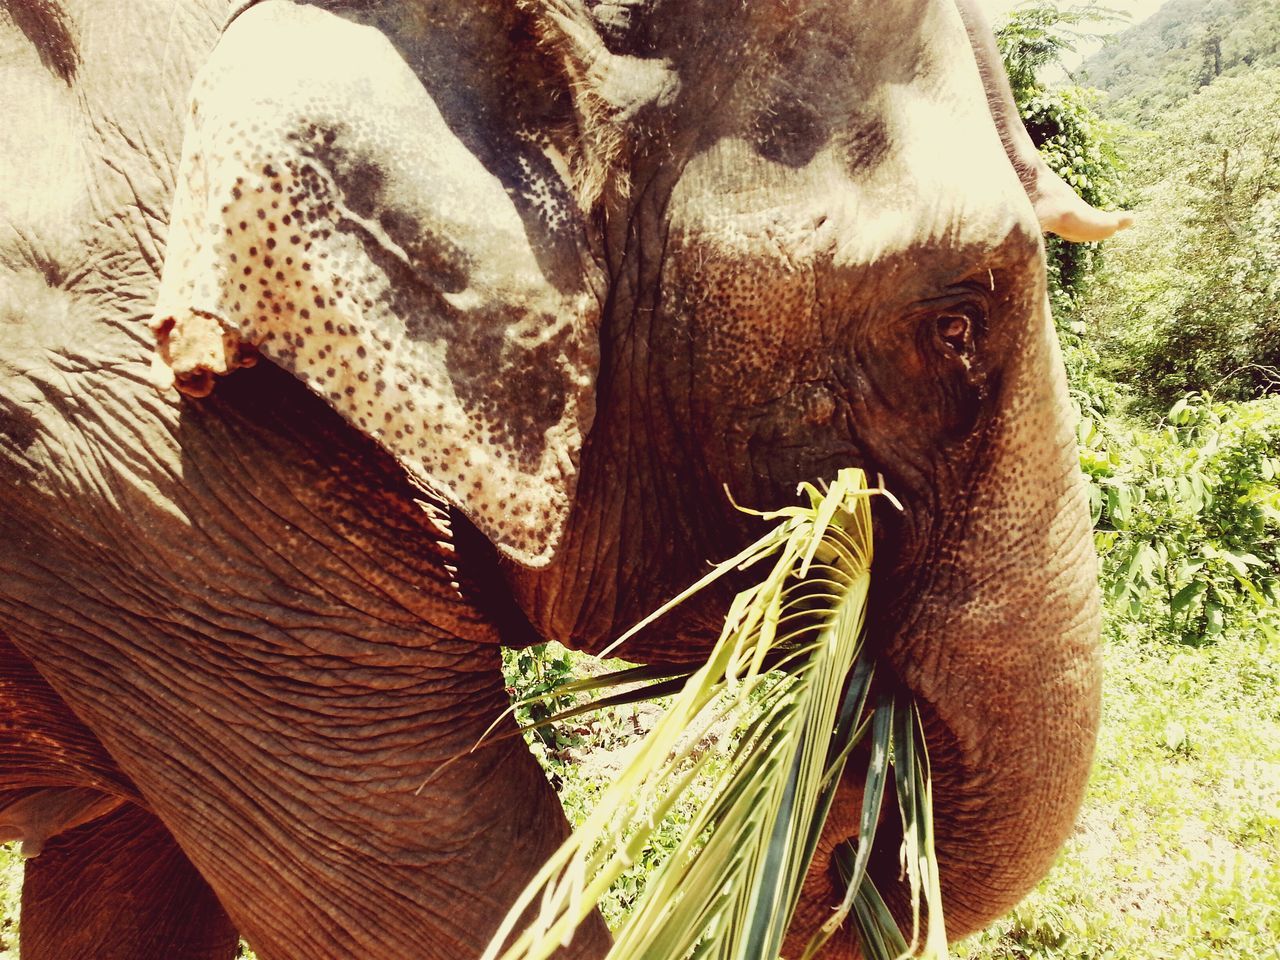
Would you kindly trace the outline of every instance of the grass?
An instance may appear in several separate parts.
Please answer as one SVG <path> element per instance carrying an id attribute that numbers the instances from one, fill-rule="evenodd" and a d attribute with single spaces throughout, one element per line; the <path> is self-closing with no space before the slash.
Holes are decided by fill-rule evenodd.
<path id="1" fill-rule="evenodd" d="M 1011 914 L 953 949 L 955 956 L 975 960 L 1038 959 L 1197 960 L 1204 958 L 1280 960 L 1280 645 L 1266 623 L 1225 635 L 1214 645 L 1197 650 L 1153 641 L 1130 628 L 1110 626 L 1105 647 L 1105 700 L 1098 755 L 1078 827 L 1048 877 Z"/>

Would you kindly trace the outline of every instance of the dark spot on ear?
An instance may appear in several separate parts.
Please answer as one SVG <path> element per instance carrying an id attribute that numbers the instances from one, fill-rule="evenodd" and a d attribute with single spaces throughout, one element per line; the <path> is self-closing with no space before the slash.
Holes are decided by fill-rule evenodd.
<path id="1" fill-rule="evenodd" d="M 752 143 L 759 154 L 769 160 L 793 167 L 799 167 L 808 163 L 830 136 L 830 130 L 824 120 L 812 106 L 794 96 L 773 100 L 752 122 Z"/>
<path id="2" fill-rule="evenodd" d="M 372 219 L 379 204 L 378 199 L 383 185 L 384 175 L 376 165 L 368 161 L 360 160 L 344 166 L 340 165 L 334 170 L 336 185 L 349 209 L 360 217 Z M 332 212 L 330 204 L 326 203 L 322 207 L 327 212 Z"/>
<path id="3" fill-rule="evenodd" d="M 838 132 L 834 138 L 847 171 L 853 174 L 868 170 L 883 161 L 889 151 L 890 141 L 888 128 L 883 118 L 875 115 L 852 120 L 847 128 Z"/>
<path id="4" fill-rule="evenodd" d="M 74 80 L 80 60 L 78 48 L 71 29 L 71 23 L 61 4 L 42 0 L 8 0 L 3 5 L 17 27 L 34 47 L 44 67 L 68 85 Z"/>

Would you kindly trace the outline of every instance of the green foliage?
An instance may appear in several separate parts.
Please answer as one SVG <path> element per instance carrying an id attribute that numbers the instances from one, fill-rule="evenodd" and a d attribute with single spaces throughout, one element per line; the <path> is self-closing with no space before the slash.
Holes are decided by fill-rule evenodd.
<path id="1" fill-rule="evenodd" d="M 1043 91 L 1042 74 L 1046 68 L 1060 66 L 1064 56 L 1074 51 L 1078 42 L 1093 35 L 1091 28 L 1099 24 L 1124 19 L 1116 12 L 1099 8 L 1093 4 L 1063 8 L 1055 3 L 1042 0 L 1035 3 L 1025 4 L 1011 11 L 996 29 L 996 39 L 1016 101 L 1021 105 Z"/>
<path id="2" fill-rule="evenodd" d="M 1280 64 L 1280 0 L 1170 0 L 1148 19 L 1130 28 L 1084 62 L 1079 73 L 1082 82 L 1104 89 L 1109 95 L 1107 115 L 1146 128 L 1158 126 L 1165 114 L 1220 76 L 1236 76 Z"/>
<path id="3" fill-rule="evenodd" d="M 1280 645 L 1266 636 L 1278 626 L 1271 612 L 1267 631 L 1229 628 L 1214 646 L 1169 654 L 1169 648 L 1151 644 L 1130 620 L 1109 620 L 1104 655 L 1103 715 L 1097 756 L 1078 825 L 1048 877 L 1006 917 L 953 948 L 954 957 L 979 960 L 1275 960 L 1280 939 L 1280 683 Z"/>
<path id="4" fill-rule="evenodd" d="M 1118 130 L 1099 113 L 1101 98 L 1098 92 L 1074 85 L 1051 85 L 1043 78 L 1049 68 L 1060 66 L 1061 57 L 1100 24 L 1118 18 L 1114 13 L 1091 5 L 1060 9 L 1049 1 L 1014 9 L 996 31 L 997 41 L 1025 127 L 1050 168 L 1090 204 L 1107 210 L 1124 204 L 1120 178 L 1125 167 L 1116 149 Z M 1099 244 L 1072 244 L 1051 236 L 1046 239 L 1050 288 L 1055 315 L 1064 324 L 1077 317 L 1079 300 L 1100 260 Z"/>
<path id="5" fill-rule="evenodd" d="M 541 730 L 528 732 L 525 739 L 556 791 L 571 825 L 581 827 L 609 784 L 613 781 L 643 737 L 661 717 L 669 701 L 606 708 L 569 721 L 558 721 Z M 615 660 L 601 661 L 551 643 L 521 650 L 503 650 L 503 664 L 508 693 L 515 702 L 546 694 L 549 689 L 558 690 L 573 677 L 584 677 L 624 668 L 624 662 Z M 619 877 L 599 906 L 610 929 L 618 929 L 635 906 L 645 888 L 647 877 L 673 853 L 700 806 L 692 798 L 683 798 L 661 820 L 633 865 Z M 717 745 L 732 741 L 731 730 L 711 730 L 702 738 L 701 747 L 714 753 L 700 785 L 708 786 L 722 772 Z M 544 716 L 523 706 L 516 709 L 516 721 L 526 727 Z M 571 697 L 561 692 L 559 702 L 568 707 Z"/>
<path id="6" fill-rule="evenodd" d="M 1141 212 L 1136 227 L 1110 242 L 1107 267 L 1086 308 L 1102 333 L 1115 377 L 1143 385 L 1134 405 L 1145 412 L 1166 408 L 1186 391 L 1210 392 L 1222 398 L 1246 398 L 1276 390 L 1280 375 L 1280 68 L 1215 81 L 1162 120 L 1156 132 L 1139 136 L 1132 145 L 1134 182 L 1140 188 Z"/>
<path id="7" fill-rule="evenodd" d="M 17 960 L 18 956 L 17 944 L 19 911 L 22 876 L 22 860 L 18 853 L 18 843 L 0 845 L 0 960 Z"/>
<path id="8" fill-rule="evenodd" d="M 1150 634 L 1195 646 L 1216 639 L 1230 624 L 1248 622 L 1274 602 L 1280 570 L 1280 398 L 1237 404 L 1213 404 L 1190 395 L 1173 406 L 1165 423 L 1155 429 L 1109 424 L 1085 413 L 1080 422 L 1081 464 L 1088 479 L 1105 594 L 1114 605 L 1115 616 L 1144 624 Z"/>
<path id="9" fill-rule="evenodd" d="M 574 696 L 556 692 L 573 678 L 573 662 L 568 651 L 558 644 L 543 643 L 519 650 L 503 649 L 504 672 L 508 675 L 508 693 L 525 702 L 517 707 L 516 720 L 523 727 L 534 727 L 549 717 L 574 705 Z M 548 750 L 555 751 L 562 745 L 556 741 L 556 728 L 549 726 L 538 726 L 530 732 Z"/>

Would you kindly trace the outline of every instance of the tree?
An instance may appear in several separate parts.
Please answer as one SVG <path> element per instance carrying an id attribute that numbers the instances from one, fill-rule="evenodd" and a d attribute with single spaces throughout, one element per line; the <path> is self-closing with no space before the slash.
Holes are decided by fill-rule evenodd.
<path id="1" fill-rule="evenodd" d="M 1080 39 L 1091 36 L 1090 26 L 1117 19 L 1118 15 L 1091 5 L 1062 8 L 1047 0 L 1012 11 L 996 31 L 996 38 L 1023 121 L 1049 166 L 1091 204 L 1103 208 L 1116 208 L 1121 198 L 1121 161 L 1115 147 L 1116 129 L 1099 115 L 1100 93 L 1072 84 L 1051 85 L 1044 78 L 1050 68 L 1062 66 L 1062 56 L 1073 50 Z M 1072 244 L 1051 236 L 1046 240 L 1051 296 L 1056 317 L 1062 325 L 1078 320 L 1078 305 L 1100 256 L 1098 244 Z"/>
<path id="2" fill-rule="evenodd" d="M 1214 23 L 1206 26 L 1201 44 L 1202 62 L 1198 80 L 1199 86 L 1206 86 L 1214 81 L 1223 71 L 1222 50 L 1222 38 L 1223 30 L 1221 24 Z"/>
<path id="3" fill-rule="evenodd" d="M 1113 240 L 1106 276 L 1090 298 L 1090 312 L 1100 319 L 1119 377 L 1144 384 L 1138 403 L 1159 411 L 1191 389 L 1224 398 L 1246 399 L 1280 390 L 1280 68 L 1221 77 L 1169 113 L 1152 133 L 1143 135 L 1135 152 L 1133 176 L 1141 191 L 1143 214 L 1128 235 Z"/>

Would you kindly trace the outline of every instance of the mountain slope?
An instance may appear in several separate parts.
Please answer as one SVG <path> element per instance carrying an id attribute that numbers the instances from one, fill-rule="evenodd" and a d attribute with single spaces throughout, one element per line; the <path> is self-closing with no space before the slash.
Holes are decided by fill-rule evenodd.
<path id="1" fill-rule="evenodd" d="M 1076 74 L 1077 82 L 1107 91 L 1110 95 L 1107 113 L 1143 127 L 1150 127 L 1160 115 L 1221 75 L 1233 75 L 1280 64 L 1280 0 L 1171 0 L 1148 19 L 1119 34 L 1100 51 L 1086 60 Z"/>

